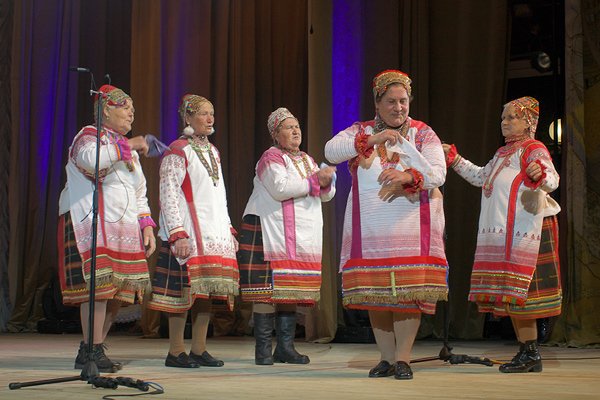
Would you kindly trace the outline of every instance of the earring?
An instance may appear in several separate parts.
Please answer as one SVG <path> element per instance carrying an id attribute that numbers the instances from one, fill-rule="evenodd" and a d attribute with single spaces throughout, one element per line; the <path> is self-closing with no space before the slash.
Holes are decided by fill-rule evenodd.
<path id="1" fill-rule="evenodd" d="M 183 130 L 183 135 L 188 136 L 192 136 L 194 133 L 194 129 L 188 124 Z"/>

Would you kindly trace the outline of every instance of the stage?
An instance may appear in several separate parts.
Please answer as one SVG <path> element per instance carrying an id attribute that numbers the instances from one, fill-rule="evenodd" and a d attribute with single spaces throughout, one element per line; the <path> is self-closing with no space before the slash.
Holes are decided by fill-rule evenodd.
<path id="1" fill-rule="evenodd" d="M 158 383 L 165 389 L 165 394 L 151 397 L 157 399 L 335 399 L 381 399 L 392 396 L 409 399 L 597 399 L 600 392 L 600 349 L 584 349 L 541 347 L 545 370 L 541 373 L 515 374 L 501 374 L 496 367 L 472 364 L 451 365 L 438 360 L 412 364 L 414 379 L 410 381 L 399 381 L 391 378 L 367 378 L 368 370 L 378 362 L 378 353 L 374 344 L 313 344 L 299 341 L 297 348 L 312 358 L 309 365 L 277 364 L 273 366 L 254 366 L 254 343 L 252 337 L 226 337 L 209 339 L 208 345 L 210 353 L 226 361 L 223 368 L 178 369 L 163 367 L 168 347 L 168 339 L 145 339 L 135 336 L 109 336 L 109 354 L 112 359 L 124 363 L 124 369 L 117 374 L 102 374 L 102 376 L 124 376 Z M 0 396 L 3 400 L 22 399 L 99 399 L 108 394 L 126 394 L 143 393 L 135 389 L 120 386 L 117 390 L 105 389 L 93 389 L 89 384 L 79 381 L 8 390 L 9 383 L 73 376 L 79 375 L 73 365 L 80 339 L 79 335 L 0 334 Z M 494 360 L 509 360 L 517 350 L 514 343 L 494 341 L 451 342 L 453 353 L 487 357 Z M 417 341 L 413 351 L 413 359 L 437 355 L 441 347 L 441 341 Z"/>

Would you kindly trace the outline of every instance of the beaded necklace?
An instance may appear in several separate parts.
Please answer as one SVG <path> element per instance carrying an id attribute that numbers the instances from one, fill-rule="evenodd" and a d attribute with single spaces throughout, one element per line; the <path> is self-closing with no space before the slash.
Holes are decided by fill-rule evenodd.
<path id="1" fill-rule="evenodd" d="M 482 187 L 483 192 L 486 198 L 489 198 L 492 194 L 494 186 L 494 182 L 502 170 L 510 165 L 510 158 L 522 145 L 530 137 L 527 137 L 520 140 L 511 142 L 498 150 L 498 157 L 492 166 L 491 172 L 493 171 L 501 157 L 502 161 L 501 163 L 493 174 L 487 177 Z"/>
<path id="2" fill-rule="evenodd" d="M 299 174 L 303 179 L 307 178 L 312 170 L 309 162 L 306 153 L 302 152 L 298 152 L 295 154 L 285 149 L 280 149 L 288 155 L 295 167 Z M 300 166 L 300 161 L 303 164 L 305 173 Z"/>
<path id="3" fill-rule="evenodd" d="M 394 152 L 391 158 L 388 157 L 388 153 L 385 144 L 376 145 L 377 153 L 380 159 L 380 162 L 383 169 L 395 168 L 398 163 L 400 158 L 398 153 Z M 408 130 L 409 126 L 408 119 L 399 127 L 395 128 L 388 127 L 382 119 L 376 118 L 374 130 L 374 134 L 377 134 L 387 129 L 395 130 L 399 132 L 403 139 L 408 140 Z"/>
<path id="4" fill-rule="evenodd" d="M 196 153 L 201 162 L 207 171 L 212 180 L 215 187 L 218 185 L 219 179 L 219 175 L 217 163 L 212 150 L 210 142 L 203 144 L 198 143 L 192 138 L 188 138 L 188 142 L 192 148 Z M 208 151 L 210 162 L 210 167 L 203 153 Z"/>

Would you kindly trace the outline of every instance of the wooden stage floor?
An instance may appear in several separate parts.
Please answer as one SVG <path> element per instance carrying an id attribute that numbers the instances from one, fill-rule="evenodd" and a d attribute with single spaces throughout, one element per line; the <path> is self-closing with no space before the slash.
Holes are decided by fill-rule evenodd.
<path id="1" fill-rule="evenodd" d="M 152 399 L 311 399 L 335 399 L 339 400 L 396 398 L 401 399 L 600 399 L 600 349 L 583 349 L 543 347 L 544 369 L 543 373 L 513 374 L 501 374 L 496 366 L 490 367 L 472 364 L 451 365 L 438 360 L 412 364 L 414 379 L 410 381 L 400 381 L 390 378 L 367 378 L 368 370 L 379 361 L 375 344 L 315 344 L 299 342 L 296 347 L 312 359 L 309 365 L 277 364 L 273 366 L 254 366 L 254 343 L 251 337 L 209 338 L 208 350 L 226 362 L 223 368 L 178 369 L 163 367 L 168 347 L 168 339 L 143 339 L 135 336 L 109 336 L 109 356 L 124 363 L 124 369 L 118 374 L 102 374 L 102 376 L 123 376 L 159 383 L 166 392 Z M 0 334 L 0 400 L 21 399 L 99 399 L 108 394 L 133 394 L 142 392 L 124 387 L 116 389 L 96 389 L 84 382 L 78 381 L 8 390 L 8 383 L 74 376 L 79 375 L 72 368 L 80 337 L 76 335 Z M 491 341 L 451 342 L 454 353 L 500 360 L 509 360 L 517 350 L 515 343 Z M 413 351 L 413 359 L 438 355 L 441 346 L 439 341 L 417 341 Z"/>

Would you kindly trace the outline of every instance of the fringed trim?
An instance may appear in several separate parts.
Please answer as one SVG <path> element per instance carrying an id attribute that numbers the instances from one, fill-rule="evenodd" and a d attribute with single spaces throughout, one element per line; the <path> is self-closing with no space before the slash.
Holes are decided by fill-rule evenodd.
<path id="1" fill-rule="evenodd" d="M 191 282 L 191 291 L 192 295 L 211 295 L 222 296 L 239 295 L 239 286 L 237 282 L 232 280 L 216 279 L 198 279 Z"/>
<path id="2" fill-rule="evenodd" d="M 320 299 L 320 290 L 296 290 L 274 289 L 273 292 L 272 298 L 274 302 L 286 302 L 288 299 L 290 303 L 299 302 L 318 302 Z"/>
<path id="3" fill-rule="evenodd" d="M 140 274 L 137 279 L 130 276 L 121 276 L 114 274 L 105 274 L 96 278 L 96 283 L 95 288 L 98 290 L 102 290 L 112 286 L 116 291 L 115 298 L 126 302 L 133 303 L 136 298 L 141 302 L 146 292 L 151 292 L 152 289 L 150 280 L 148 274 Z M 86 289 L 89 293 L 90 287 L 89 275 L 86 278 Z M 128 292 L 132 295 L 119 295 L 119 292 Z"/>
<path id="4" fill-rule="evenodd" d="M 420 301 L 431 302 L 444 301 L 448 299 L 448 290 L 441 290 L 439 291 L 413 291 L 406 293 L 400 293 L 396 296 L 388 295 L 358 294 L 348 295 L 344 294 L 343 301 L 344 305 L 357 304 L 363 304 L 367 303 L 372 304 L 395 304 L 407 301 Z"/>

